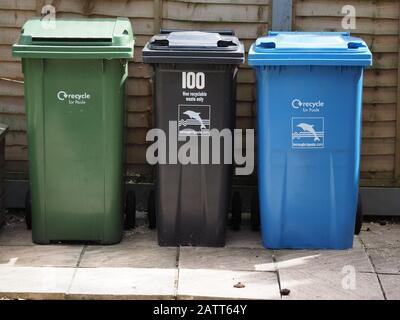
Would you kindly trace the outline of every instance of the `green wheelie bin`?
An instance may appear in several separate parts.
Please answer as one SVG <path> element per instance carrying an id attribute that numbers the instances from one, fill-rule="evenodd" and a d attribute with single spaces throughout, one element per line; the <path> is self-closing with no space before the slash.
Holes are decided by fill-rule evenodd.
<path id="1" fill-rule="evenodd" d="M 46 244 L 55 241 L 92 241 L 104 244 L 112 244 L 121 241 L 123 222 L 123 163 L 125 81 L 127 77 L 127 60 L 133 57 L 134 38 L 130 22 L 127 18 L 105 19 L 57 19 L 52 26 L 38 18 L 34 18 L 27 21 L 22 28 L 19 40 L 13 47 L 13 56 L 21 57 L 25 83 L 25 96 L 29 157 L 30 192 L 32 228 L 32 238 L 35 243 Z"/>

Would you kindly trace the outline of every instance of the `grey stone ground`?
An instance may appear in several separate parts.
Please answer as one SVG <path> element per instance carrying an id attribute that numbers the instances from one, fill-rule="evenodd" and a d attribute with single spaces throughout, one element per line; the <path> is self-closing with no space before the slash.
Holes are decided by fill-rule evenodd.
<path id="1" fill-rule="evenodd" d="M 400 299 L 400 224 L 364 223 L 362 234 L 354 239 L 354 249 L 345 251 L 321 250 L 267 250 L 262 247 L 259 233 L 250 231 L 247 225 L 239 232 L 228 231 L 226 248 L 158 247 L 155 232 L 141 226 L 133 231 L 125 232 L 124 239 L 120 244 L 112 246 L 80 245 L 52 245 L 46 246 L 34 245 L 31 241 L 31 233 L 25 229 L 23 222 L 15 218 L 0 230 L 0 298 L 55 299 L 189 299 L 197 298 L 276 299 Z M 290 295 L 281 295 L 281 289 L 290 289 Z M 244 284 L 244 288 L 235 288 L 238 282 Z M 350 277 L 355 270 L 355 278 Z"/>

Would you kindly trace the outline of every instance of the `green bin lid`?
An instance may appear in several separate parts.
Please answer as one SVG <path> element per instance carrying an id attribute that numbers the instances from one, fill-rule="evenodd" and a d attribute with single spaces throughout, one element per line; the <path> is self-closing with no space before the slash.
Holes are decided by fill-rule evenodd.
<path id="1" fill-rule="evenodd" d="M 129 58 L 133 58 L 134 37 L 129 19 L 125 18 L 71 19 L 57 19 L 53 22 L 48 22 L 44 21 L 40 18 L 32 18 L 25 23 L 21 31 L 19 41 L 13 45 L 13 55 L 24 58 L 75 58 L 79 59 L 86 58 L 96 59 Z"/>

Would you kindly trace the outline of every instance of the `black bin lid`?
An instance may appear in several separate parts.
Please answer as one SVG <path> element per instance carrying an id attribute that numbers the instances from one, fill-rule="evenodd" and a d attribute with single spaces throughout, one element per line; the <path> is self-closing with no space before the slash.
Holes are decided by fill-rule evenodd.
<path id="1" fill-rule="evenodd" d="M 142 51 L 144 63 L 195 63 L 218 64 L 240 64 L 244 62 L 244 46 L 234 34 L 232 31 L 194 31 L 162 30 L 160 34 L 153 36 Z"/>

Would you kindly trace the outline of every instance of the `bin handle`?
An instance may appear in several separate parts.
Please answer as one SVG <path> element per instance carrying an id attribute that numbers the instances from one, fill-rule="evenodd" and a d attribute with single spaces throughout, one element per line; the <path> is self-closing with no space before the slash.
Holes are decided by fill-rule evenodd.
<path id="1" fill-rule="evenodd" d="M 161 34 L 159 35 L 154 35 L 150 42 L 152 46 L 163 47 L 168 47 L 169 45 L 169 41 L 166 34 Z M 225 48 L 239 46 L 239 44 L 237 40 L 233 38 L 231 39 L 220 39 L 222 37 L 219 37 L 219 40 L 216 43 L 216 47 L 219 48 Z"/>
<path id="2" fill-rule="evenodd" d="M 266 41 L 268 42 L 261 41 L 255 44 L 257 45 L 255 46 L 263 48 L 270 49 L 276 48 L 276 43 L 272 41 Z"/>
<path id="3" fill-rule="evenodd" d="M 169 45 L 169 40 L 165 39 L 154 39 L 151 43 L 152 45 L 157 46 L 168 47 Z"/>
<path id="4" fill-rule="evenodd" d="M 234 42 L 236 41 L 230 40 L 219 40 L 217 43 L 217 47 L 225 47 L 238 46 L 238 43 Z"/>
<path id="5" fill-rule="evenodd" d="M 226 29 L 219 29 L 221 30 L 215 29 L 208 30 L 206 29 L 195 30 L 198 31 L 199 31 L 211 33 L 219 33 L 220 35 L 231 36 L 235 36 L 235 34 L 234 30 Z M 168 34 L 174 32 L 189 31 L 193 31 L 193 29 L 181 29 L 165 28 L 161 28 L 160 30 L 160 34 Z"/>
<path id="6" fill-rule="evenodd" d="M 367 46 L 361 41 L 350 41 L 352 42 L 348 42 L 348 49 L 356 49 Z"/>

